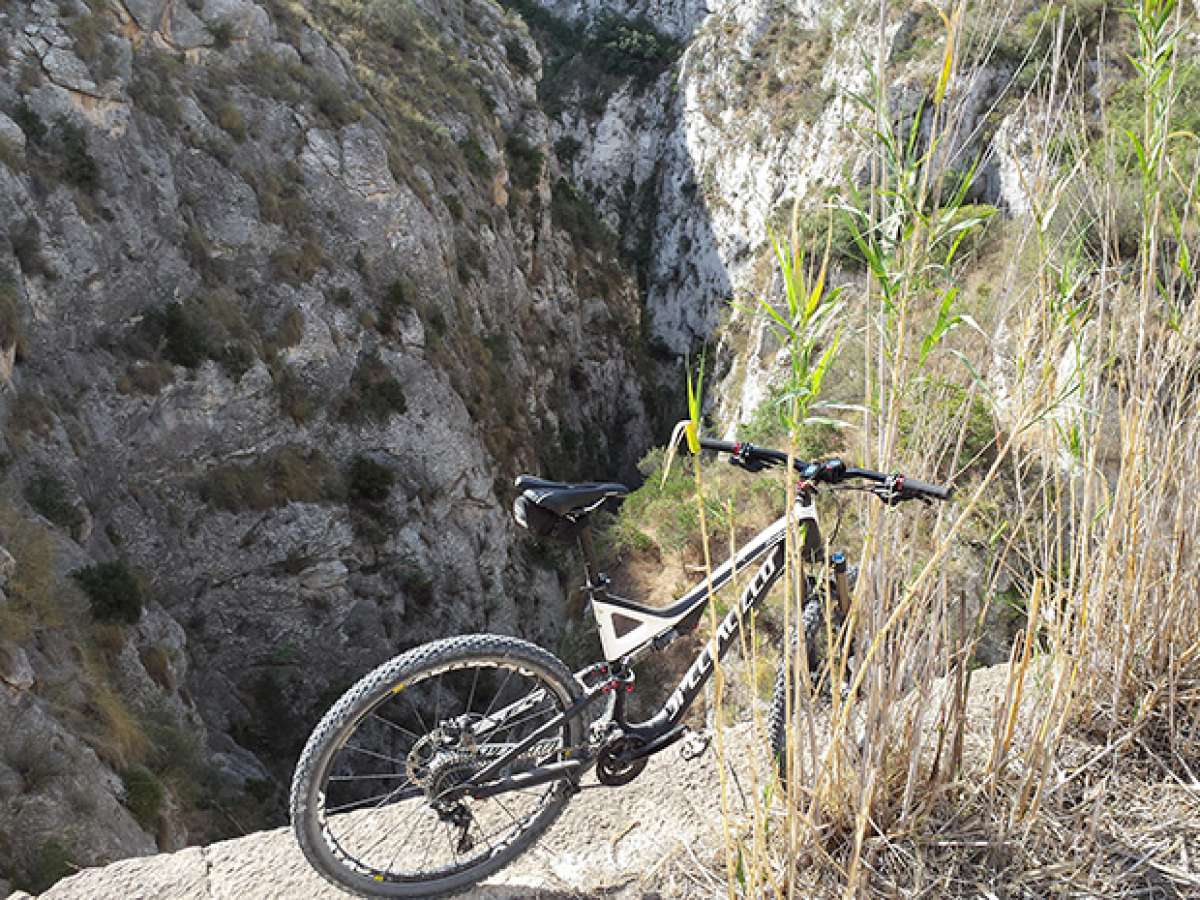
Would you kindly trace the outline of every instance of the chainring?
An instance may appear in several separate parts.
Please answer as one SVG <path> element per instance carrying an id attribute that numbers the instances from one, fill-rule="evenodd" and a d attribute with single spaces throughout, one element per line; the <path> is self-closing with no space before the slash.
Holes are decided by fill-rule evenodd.
<path id="1" fill-rule="evenodd" d="M 645 745 L 645 740 L 631 736 L 619 738 L 601 750 L 597 758 L 596 773 L 598 781 L 607 786 L 618 786 L 628 784 L 647 767 L 649 756 L 631 760 L 625 756 Z"/>

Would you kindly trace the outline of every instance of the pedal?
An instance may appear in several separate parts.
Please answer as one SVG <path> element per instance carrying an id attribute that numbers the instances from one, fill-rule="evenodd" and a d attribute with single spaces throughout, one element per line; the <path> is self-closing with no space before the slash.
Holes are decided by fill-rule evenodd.
<path id="1" fill-rule="evenodd" d="M 712 736 L 709 730 L 702 731 L 691 731 L 681 743 L 679 752 L 682 759 L 688 762 L 694 761 L 704 754 L 711 742 Z"/>

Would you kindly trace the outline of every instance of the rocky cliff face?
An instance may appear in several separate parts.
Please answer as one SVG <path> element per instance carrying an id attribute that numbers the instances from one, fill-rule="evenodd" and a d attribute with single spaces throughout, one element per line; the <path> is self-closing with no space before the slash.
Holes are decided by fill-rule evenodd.
<path id="1" fill-rule="evenodd" d="M 623 237 L 644 291 L 650 347 L 662 360 L 698 350 L 703 343 L 719 344 L 719 383 L 712 392 L 716 420 L 729 429 L 750 418 L 764 399 L 778 366 L 764 318 L 744 314 L 756 296 L 772 296 L 775 266 L 768 234 L 783 235 L 798 204 L 801 228 L 813 234 L 823 231 L 829 208 L 847 202 L 846 185 L 867 183 L 872 112 L 857 98 L 871 95 L 869 60 L 886 59 L 891 79 L 886 114 L 899 123 L 911 121 L 941 62 L 936 11 L 896 11 L 881 26 L 875 9 L 855 4 L 814 4 L 802 0 L 704 3 L 648 3 L 635 5 L 643 26 L 677 42 L 659 53 L 674 63 L 654 79 L 625 80 L 615 90 L 598 79 L 569 79 L 552 87 L 571 99 L 554 123 L 557 139 L 578 150 L 571 157 L 571 173 Z M 962 169 L 978 160 L 969 200 L 1020 213 L 1029 211 L 1016 163 L 1030 154 L 1036 110 L 1012 88 L 1016 61 L 990 50 L 997 36 L 986 34 L 961 39 L 985 64 L 970 68 L 946 104 L 957 125 L 952 140 L 942 146 L 950 169 Z M 611 3 L 544 3 L 546 7 L 579 23 L 603 23 L 613 12 Z M 858 291 L 863 276 L 835 254 L 836 281 Z"/>
<path id="2" fill-rule="evenodd" d="M 3 314 L 4 542 L 16 559 L 0 609 L 0 877 L 39 888 L 66 869 L 246 827 L 274 807 L 300 741 L 332 696 L 375 662 L 438 634 L 477 630 L 509 631 L 556 644 L 563 593 L 555 569 L 510 527 L 507 483 L 516 471 L 541 469 L 564 477 L 626 474 L 651 437 L 643 402 L 637 293 L 586 200 L 561 180 L 549 122 L 535 98 L 541 60 L 522 23 L 490 2 L 249 2 L 245 0 L 44 1 L 0 4 L 0 299 Z"/>

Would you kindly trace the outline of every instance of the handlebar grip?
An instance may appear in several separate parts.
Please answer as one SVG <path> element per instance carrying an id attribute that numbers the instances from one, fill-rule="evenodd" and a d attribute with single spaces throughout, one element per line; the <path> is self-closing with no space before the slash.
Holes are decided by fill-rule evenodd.
<path id="1" fill-rule="evenodd" d="M 733 453 L 736 443 L 703 438 L 699 441 L 701 449 L 710 450 L 727 453 Z"/>
<path id="2" fill-rule="evenodd" d="M 911 492 L 925 494 L 940 500 L 949 500 L 953 493 L 953 488 L 936 485 L 905 476 L 903 480 L 901 490 L 905 492 Z"/>

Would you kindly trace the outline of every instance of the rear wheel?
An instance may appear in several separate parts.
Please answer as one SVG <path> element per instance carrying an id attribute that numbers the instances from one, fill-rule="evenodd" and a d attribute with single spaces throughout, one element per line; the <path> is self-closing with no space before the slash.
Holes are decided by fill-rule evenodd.
<path id="1" fill-rule="evenodd" d="M 311 735 L 297 768 L 291 795 L 292 826 L 305 856 L 323 877 L 346 890 L 367 896 L 426 897 L 459 892 L 500 869 L 530 846 L 560 814 L 569 797 L 569 783 L 558 781 L 474 800 L 456 788 L 561 713 L 581 694 L 577 682 L 559 659 L 526 641 L 498 635 L 470 635 L 428 643 L 378 667 L 354 686 L 329 711 Z M 555 725 L 495 778 L 563 759 L 584 737 L 580 716 Z"/>

